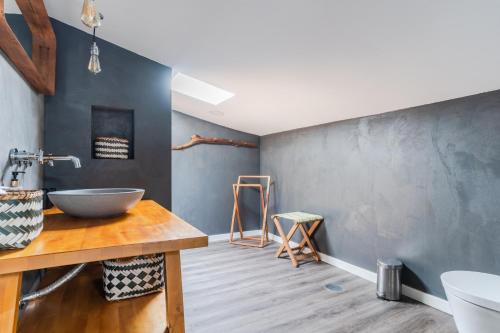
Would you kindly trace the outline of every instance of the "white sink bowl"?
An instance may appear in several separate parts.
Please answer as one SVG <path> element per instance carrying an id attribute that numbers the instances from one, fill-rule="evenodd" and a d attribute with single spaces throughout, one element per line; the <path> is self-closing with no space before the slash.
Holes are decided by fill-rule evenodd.
<path id="1" fill-rule="evenodd" d="M 144 194 L 145 190 L 141 189 L 125 188 L 104 188 L 102 189 L 88 189 L 70 190 L 49 192 L 48 196 L 53 204 L 65 213 L 72 216 L 86 218 L 100 218 L 117 216 L 123 214 L 140 201 Z"/>

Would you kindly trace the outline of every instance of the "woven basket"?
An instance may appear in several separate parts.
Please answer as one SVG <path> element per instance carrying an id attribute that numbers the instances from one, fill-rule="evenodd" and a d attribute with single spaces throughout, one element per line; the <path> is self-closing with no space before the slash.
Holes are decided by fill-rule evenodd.
<path id="1" fill-rule="evenodd" d="M 129 142 L 126 138 L 112 137 L 96 137 L 94 144 L 95 158 L 100 159 L 129 159 Z"/>
<path id="2" fill-rule="evenodd" d="M 150 256 L 141 256 L 129 258 L 117 259 L 103 261 L 103 281 L 105 297 L 109 301 L 120 300 L 144 295 L 163 290 L 165 285 L 164 278 L 164 254 L 155 254 Z"/>
<path id="3" fill-rule="evenodd" d="M 41 232 L 43 228 L 43 191 L 39 190 L 33 191 L 11 191 L 4 194 L 0 194 L 0 249 L 14 249 L 23 248 L 30 244 Z"/>

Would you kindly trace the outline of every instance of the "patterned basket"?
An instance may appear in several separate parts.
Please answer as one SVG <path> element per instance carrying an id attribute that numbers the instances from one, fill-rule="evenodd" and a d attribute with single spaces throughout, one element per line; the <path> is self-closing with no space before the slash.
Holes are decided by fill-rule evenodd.
<path id="1" fill-rule="evenodd" d="M 103 261 L 103 281 L 105 297 L 109 301 L 120 300 L 144 295 L 163 290 L 165 285 L 164 278 L 164 254 L 156 254 L 149 256 L 141 256 L 129 258 L 117 259 Z"/>
<path id="2" fill-rule="evenodd" d="M 43 228 L 43 191 L 38 190 L 34 191 L 11 191 L 4 194 L 0 194 L 0 249 L 17 249 L 26 247 L 39 235 Z"/>
<path id="3" fill-rule="evenodd" d="M 110 137 L 96 137 L 94 144 L 95 158 L 100 159 L 129 159 L 129 142 L 126 138 Z"/>

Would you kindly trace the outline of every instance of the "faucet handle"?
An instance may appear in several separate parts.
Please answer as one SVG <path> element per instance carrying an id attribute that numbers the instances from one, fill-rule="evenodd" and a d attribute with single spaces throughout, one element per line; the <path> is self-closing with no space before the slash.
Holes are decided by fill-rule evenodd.
<path id="1" fill-rule="evenodd" d="M 37 155 L 37 160 L 40 165 L 43 165 L 44 163 L 44 151 L 41 149 L 39 149 L 39 151 Z M 53 166 L 53 165 L 54 164 L 50 165 Z"/>

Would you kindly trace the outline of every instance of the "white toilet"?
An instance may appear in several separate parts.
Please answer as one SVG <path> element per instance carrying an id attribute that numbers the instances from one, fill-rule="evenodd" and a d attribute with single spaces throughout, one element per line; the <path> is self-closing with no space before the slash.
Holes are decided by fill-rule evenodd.
<path id="1" fill-rule="evenodd" d="M 500 276 L 478 272 L 464 271 L 450 271 L 442 274 L 441 278 L 456 325 L 460 333 L 496 333 L 500 332 Z"/>

